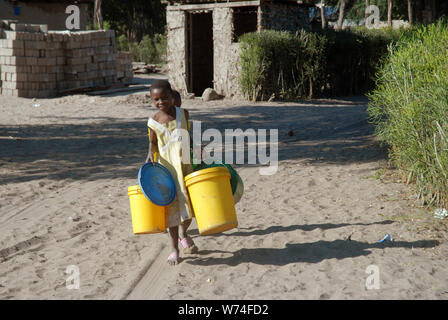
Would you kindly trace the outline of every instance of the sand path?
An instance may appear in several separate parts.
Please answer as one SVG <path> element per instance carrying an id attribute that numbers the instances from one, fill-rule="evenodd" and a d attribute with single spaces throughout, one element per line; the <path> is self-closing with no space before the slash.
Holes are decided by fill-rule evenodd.
<path id="1" fill-rule="evenodd" d="M 169 268 L 166 264 L 168 254 L 166 234 L 136 236 L 132 234 L 127 191 L 128 186 L 136 184 L 137 172 L 146 155 L 146 120 L 155 110 L 147 107 L 144 93 L 104 97 L 74 96 L 34 101 L 28 99 L 0 97 L 0 176 L 0 299 L 9 299 L 296 299 L 447 299 L 448 293 L 446 223 L 442 221 L 430 230 L 422 227 L 433 218 L 418 205 L 408 187 L 394 178 L 385 179 L 380 174 L 385 164 L 385 152 L 377 147 L 372 138 L 372 129 L 366 122 L 366 100 L 362 98 L 311 101 L 298 103 L 253 103 L 233 101 L 204 102 L 187 100 L 183 103 L 194 119 L 203 121 L 203 128 L 279 129 L 279 166 L 277 174 L 261 177 L 258 165 L 236 165 L 245 185 L 245 195 L 237 205 L 239 228 L 211 236 L 199 236 L 196 227 L 192 226 L 191 233 L 200 249 L 197 255 L 184 255 L 181 265 Z M 67 289 L 68 266 L 78 266 L 80 274 L 80 289 Z M 368 267 L 374 265 L 379 272 L 380 288 L 369 290 L 366 285 Z M 384 245 L 377 243 L 388 232 L 396 241 Z"/>

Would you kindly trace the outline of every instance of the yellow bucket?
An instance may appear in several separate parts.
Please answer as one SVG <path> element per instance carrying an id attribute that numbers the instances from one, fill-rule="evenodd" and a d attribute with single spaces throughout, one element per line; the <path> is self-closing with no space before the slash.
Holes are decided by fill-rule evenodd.
<path id="1" fill-rule="evenodd" d="M 128 196 L 129 196 L 133 230 L 134 234 L 147 234 L 164 232 L 166 228 L 165 213 L 165 207 L 156 205 L 147 199 L 142 192 L 139 185 L 128 187 Z"/>
<path id="2" fill-rule="evenodd" d="M 224 167 L 215 167 L 197 171 L 190 174 L 185 177 L 185 181 L 188 191 L 200 234 L 205 235 L 219 233 L 237 227 L 238 224 L 230 182 L 230 174 L 228 169 Z"/>

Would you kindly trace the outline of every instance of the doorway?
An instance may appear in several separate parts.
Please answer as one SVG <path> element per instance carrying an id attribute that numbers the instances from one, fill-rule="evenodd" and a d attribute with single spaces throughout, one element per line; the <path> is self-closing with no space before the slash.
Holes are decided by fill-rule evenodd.
<path id="1" fill-rule="evenodd" d="M 187 41 L 186 46 L 187 51 L 186 53 L 187 85 L 188 91 L 193 93 L 197 96 L 202 96 L 203 92 L 206 88 L 214 88 L 213 83 L 214 74 L 213 53 L 213 25 L 212 10 L 202 10 L 200 11 L 192 11 L 187 13 L 186 34 Z"/>

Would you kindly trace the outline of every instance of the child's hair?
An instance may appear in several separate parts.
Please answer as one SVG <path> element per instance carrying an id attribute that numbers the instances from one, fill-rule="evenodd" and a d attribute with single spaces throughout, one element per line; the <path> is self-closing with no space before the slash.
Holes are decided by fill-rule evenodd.
<path id="1" fill-rule="evenodd" d="M 173 91 L 170 84 L 167 80 L 160 79 L 151 84 L 150 92 L 152 92 L 152 90 L 157 89 L 166 90 L 170 92 L 171 93 L 173 93 Z"/>
<path id="2" fill-rule="evenodd" d="M 176 106 L 180 107 L 182 102 L 180 94 L 177 90 L 172 90 L 172 95 Z"/>

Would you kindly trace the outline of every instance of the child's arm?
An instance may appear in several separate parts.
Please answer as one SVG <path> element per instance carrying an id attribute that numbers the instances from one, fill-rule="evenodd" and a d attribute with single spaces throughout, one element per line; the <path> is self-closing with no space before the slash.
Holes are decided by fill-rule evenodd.
<path id="1" fill-rule="evenodd" d="M 155 130 L 150 130 L 148 127 L 149 135 L 149 139 L 148 154 L 146 158 L 146 162 L 154 162 L 154 153 L 158 151 L 157 142 L 157 136 L 154 131 Z"/>
<path id="2" fill-rule="evenodd" d="M 187 128 L 190 134 L 190 146 L 192 146 L 193 155 L 194 154 L 196 159 L 201 159 L 202 149 L 201 145 L 194 145 L 193 143 L 193 139 L 191 131 L 192 129 L 190 126 L 191 123 L 189 121 L 189 114 L 188 110 L 183 109 L 185 110 L 185 116 L 187 124 Z"/>

